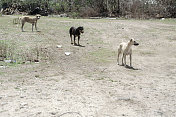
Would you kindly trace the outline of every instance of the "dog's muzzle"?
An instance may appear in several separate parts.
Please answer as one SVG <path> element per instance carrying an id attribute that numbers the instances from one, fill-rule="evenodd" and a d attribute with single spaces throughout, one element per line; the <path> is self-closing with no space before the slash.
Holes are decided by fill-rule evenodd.
<path id="1" fill-rule="evenodd" d="M 137 46 L 140 44 L 138 43 L 133 44 L 136 46 Z"/>

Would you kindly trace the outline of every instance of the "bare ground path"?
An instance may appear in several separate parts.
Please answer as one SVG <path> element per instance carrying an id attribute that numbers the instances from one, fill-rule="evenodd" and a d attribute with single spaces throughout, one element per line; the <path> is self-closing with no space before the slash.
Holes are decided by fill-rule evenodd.
<path id="1" fill-rule="evenodd" d="M 84 117 L 120 117 L 124 116 L 131 117 L 172 117 L 176 116 L 176 46 L 175 48 L 176 40 L 176 25 L 175 20 L 171 21 L 165 21 L 153 20 L 149 21 L 129 20 L 94 20 L 80 19 L 76 20 L 70 19 L 44 18 L 40 21 L 39 25 L 41 32 L 30 32 L 30 27 L 28 24 L 26 27 L 27 32 L 22 33 L 17 29 L 20 27 L 12 27 L 17 30 L 15 35 L 12 33 L 7 33 L 4 28 L 0 29 L 1 34 L 0 38 L 15 39 L 19 42 L 24 42 L 26 46 L 33 46 L 34 42 L 42 45 L 50 53 L 49 61 L 45 63 L 19 65 L 15 67 L 0 68 L 1 72 L 0 77 L 0 117 Z M 117 46 L 122 41 L 127 41 L 131 38 L 135 38 L 141 45 L 137 47 L 134 47 L 133 58 L 133 65 L 135 70 L 126 68 L 122 66 L 117 65 L 116 60 Z M 68 31 L 69 27 L 83 25 L 85 28 L 85 33 L 81 37 L 81 43 L 84 47 L 71 46 Z M 72 52 L 70 56 L 65 56 L 64 52 L 68 52 Z M 56 45 L 62 45 L 62 48 L 57 48 Z"/>

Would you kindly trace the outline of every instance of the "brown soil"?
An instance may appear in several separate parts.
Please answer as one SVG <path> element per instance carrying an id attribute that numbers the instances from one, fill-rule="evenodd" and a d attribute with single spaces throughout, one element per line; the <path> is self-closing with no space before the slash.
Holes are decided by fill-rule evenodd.
<path id="1" fill-rule="evenodd" d="M 25 42 L 25 46 L 32 46 L 32 41 L 41 44 L 49 51 L 51 59 L 42 63 L 25 64 L 19 65 L 13 67 L 9 66 L 5 68 L 0 68 L 0 117 L 119 117 L 123 116 L 132 117 L 172 117 L 176 116 L 176 32 L 176 23 L 171 23 L 168 21 L 153 20 L 149 21 L 129 20 L 96 20 L 80 19 L 76 20 L 70 19 L 44 18 L 38 24 L 41 32 L 31 32 L 31 27 L 28 23 L 25 28 L 28 32 L 20 32 L 19 27 L 15 27 L 17 31 L 15 36 L 10 33 L 5 34 L 6 29 L 0 29 L 1 34 L 0 38 L 14 39 Z M 133 47 L 133 69 L 126 67 L 117 65 L 117 49 L 120 42 L 129 40 L 130 38 L 134 38 L 140 45 L 136 47 Z M 69 27 L 83 25 L 86 31 L 81 37 L 81 43 L 83 47 L 75 46 L 71 45 L 68 33 Z M 63 52 L 71 52 L 70 56 L 66 56 Z M 57 48 L 57 45 L 62 45 L 62 48 Z M 41 41 L 36 41 L 35 39 L 39 39 Z"/>

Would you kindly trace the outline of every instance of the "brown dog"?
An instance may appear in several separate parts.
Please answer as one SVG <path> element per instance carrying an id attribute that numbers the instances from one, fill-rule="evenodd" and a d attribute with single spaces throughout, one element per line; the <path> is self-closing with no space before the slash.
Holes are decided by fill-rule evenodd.
<path id="1" fill-rule="evenodd" d="M 32 30 L 33 32 L 33 27 L 35 24 L 35 28 L 37 32 L 37 21 L 40 19 L 41 15 L 36 15 L 35 17 L 29 16 L 23 16 L 21 17 L 21 21 L 22 27 L 21 25 L 22 33 L 24 31 L 23 28 L 24 24 L 27 22 L 32 24 Z"/>

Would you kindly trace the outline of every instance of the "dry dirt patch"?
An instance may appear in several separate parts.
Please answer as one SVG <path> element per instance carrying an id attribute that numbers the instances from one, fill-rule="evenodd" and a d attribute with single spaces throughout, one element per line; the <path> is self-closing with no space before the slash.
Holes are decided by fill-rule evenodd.
<path id="1" fill-rule="evenodd" d="M 140 117 L 147 117 L 176 116 L 175 106 L 176 104 L 176 63 L 176 51 L 174 38 L 176 40 L 176 25 L 175 20 L 171 21 L 165 20 L 167 21 L 153 20 L 149 21 L 129 20 L 109 20 L 99 19 L 99 20 L 54 18 L 43 17 L 39 22 L 39 30 L 42 32 L 31 32 L 31 26 L 27 23 L 25 28 L 26 32 L 20 32 L 19 27 L 15 26 L 11 24 L 11 19 L 6 16 L 0 19 L 0 26 L 2 27 L 0 30 L 0 39 L 10 41 L 12 40 L 18 42 L 17 44 L 21 48 L 40 46 L 46 51 L 48 52 L 49 59 L 43 60 L 43 59 L 38 63 L 19 64 L 11 66 L 8 65 L 4 68 L 0 68 L 0 116 L 5 117 L 24 117 L 28 116 L 33 117 L 119 117 L 123 116 Z M 116 54 L 118 45 L 122 41 L 127 41 L 131 38 L 135 38 L 141 45 L 133 49 L 133 65 L 135 70 L 126 68 L 123 66 L 118 66 L 116 62 Z M 81 44 L 86 47 L 71 46 L 68 31 L 71 26 L 80 26 L 80 25 L 85 27 L 85 32 L 81 37 Z M 64 52 L 71 52 L 70 56 L 65 56 Z M 57 48 L 57 45 L 62 45 L 62 48 Z"/>

